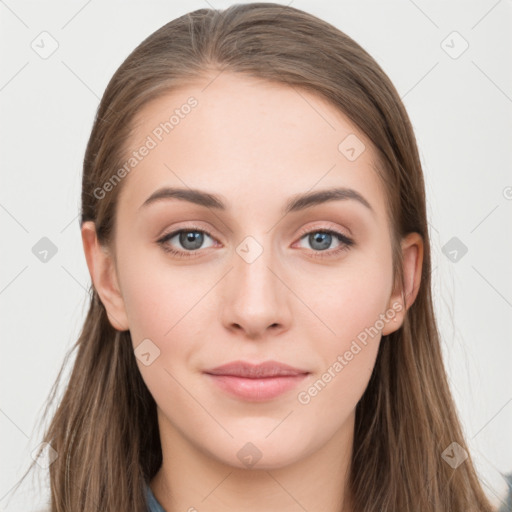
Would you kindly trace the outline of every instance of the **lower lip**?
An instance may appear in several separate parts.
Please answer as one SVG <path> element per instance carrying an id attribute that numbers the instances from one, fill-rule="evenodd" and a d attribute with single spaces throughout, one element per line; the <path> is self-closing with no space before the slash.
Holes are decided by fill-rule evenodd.
<path id="1" fill-rule="evenodd" d="M 234 376 L 206 374 L 223 390 L 239 398 L 250 401 L 264 401 L 272 399 L 296 387 L 299 383 L 303 381 L 307 374 L 294 375 L 263 378 L 245 378 Z"/>

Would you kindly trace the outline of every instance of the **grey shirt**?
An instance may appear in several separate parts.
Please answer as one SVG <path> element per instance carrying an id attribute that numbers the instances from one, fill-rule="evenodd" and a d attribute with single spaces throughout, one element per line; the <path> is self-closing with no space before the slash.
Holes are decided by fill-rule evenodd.
<path id="1" fill-rule="evenodd" d="M 165 512 L 165 511 L 158 501 L 156 499 L 149 485 L 147 483 L 146 487 L 147 497 L 148 508 L 148 512 Z"/>

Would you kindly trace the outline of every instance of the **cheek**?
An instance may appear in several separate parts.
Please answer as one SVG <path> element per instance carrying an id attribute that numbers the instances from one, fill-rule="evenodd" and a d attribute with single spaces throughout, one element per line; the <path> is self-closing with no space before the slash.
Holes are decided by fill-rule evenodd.
<path id="1" fill-rule="evenodd" d="M 191 341 L 195 336 L 194 331 L 197 327 L 196 316 L 199 312 L 199 308 L 194 306 L 202 296 L 193 284 L 188 286 L 176 279 L 177 271 L 164 270 L 161 266 L 135 265 L 137 258 L 133 258 L 130 263 L 134 265 L 132 269 L 128 264 L 125 268 L 123 294 L 130 327 L 130 333 L 138 367 L 142 378 L 151 394 L 160 408 L 172 415 L 172 410 L 178 410 L 185 415 L 189 413 L 197 415 L 198 411 L 193 406 L 193 401 L 182 387 L 187 380 L 186 369 L 196 348 Z"/>
<path id="2" fill-rule="evenodd" d="M 362 257 L 331 276 L 329 281 L 322 281 L 323 288 L 309 288 L 309 297 L 317 297 L 312 302 L 317 317 L 311 316 L 302 326 L 309 332 L 308 338 L 313 342 L 309 348 L 311 352 L 320 355 L 320 364 L 316 369 L 315 380 L 306 387 L 301 388 L 302 394 L 297 397 L 299 403 L 304 407 L 318 408 L 322 413 L 323 419 L 330 418 L 336 424 L 354 409 L 366 388 L 373 370 L 381 338 L 381 331 L 388 321 L 385 316 L 391 289 L 391 259 Z M 324 321 L 320 329 L 316 317 Z"/>
<path id="3" fill-rule="evenodd" d="M 331 325 L 336 334 L 319 337 L 310 331 L 310 339 L 315 340 L 310 349 L 320 356 L 317 370 L 308 383 L 299 390 L 296 397 L 296 402 L 304 416 L 310 419 L 304 423 L 303 437 L 311 437 L 311 444 L 318 432 L 323 431 L 324 435 L 329 436 L 348 420 L 365 391 L 374 368 L 381 338 L 382 327 L 378 323 L 385 297 L 382 289 L 369 289 L 360 282 L 352 287 L 347 295 L 338 296 L 338 302 L 330 302 L 330 312 L 324 311 L 325 315 L 332 318 Z"/>
<path id="4" fill-rule="evenodd" d="M 205 281 L 184 267 L 174 266 L 165 260 L 165 255 L 153 248 L 149 249 L 133 250 L 119 265 L 120 279 L 122 283 L 123 298 L 130 325 L 134 345 L 146 338 L 155 339 L 159 345 L 165 344 L 184 323 L 190 324 L 187 317 L 194 314 L 194 309 L 200 301 L 207 288 Z"/>
<path id="5" fill-rule="evenodd" d="M 187 370 L 198 346 L 192 340 L 205 338 L 199 332 L 201 325 L 197 318 L 204 314 L 199 303 L 206 290 L 193 280 L 185 279 L 179 269 L 172 269 L 154 265 L 138 267 L 144 271 L 125 268 L 126 273 L 124 292 L 125 304 L 130 324 L 130 332 L 139 370 L 144 381 L 159 407 L 171 415 L 173 410 L 179 410 L 181 414 L 198 415 L 197 407 L 183 386 L 187 387 Z M 139 354 L 151 353 L 150 364 L 146 364 Z"/>
<path id="6" fill-rule="evenodd" d="M 377 256 L 378 251 L 361 251 L 345 261 L 337 268 L 329 268 L 327 272 L 317 273 L 305 279 L 301 278 L 300 296 L 304 298 L 312 313 L 304 318 L 309 318 L 306 322 L 311 323 L 311 329 L 314 323 L 316 330 L 312 330 L 310 334 L 311 339 L 318 338 L 318 332 L 322 333 L 326 340 L 330 341 L 330 346 L 342 351 L 347 342 L 356 337 L 367 328 L 374 326 L 388 306 L 392 285 L 392 272 L 391 259 L 384 256 Z M 377 327 L 381 331 L 383 326 L 378 322 Z"/>

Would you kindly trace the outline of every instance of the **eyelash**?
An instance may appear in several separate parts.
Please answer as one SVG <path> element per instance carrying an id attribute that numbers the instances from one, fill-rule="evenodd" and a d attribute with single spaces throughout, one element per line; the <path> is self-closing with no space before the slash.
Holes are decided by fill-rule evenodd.
<path id="1" fill-rule="evenodd" d="M 341 233 L 335 230 L 318 228 L 320 229 L 307 230 L 300 233 L 299 240 L 312 233 L 318 233 L 331 234 L 335 236 L 341 244 L 337 249 L 322 251 L 313 251 L 312 258 L 321 258 L 321 259 L 334 257 L 344 251 L 348 250 L 353 246 L 355 242 Z M 200 249 L 193 251 L 180 251 L 173 248 L 166 244 L 167 241 L 177 235 L 183 232 L 198 232 L 209 236 L 213 238 L 208 232 L 198 227 L 193 226 L 177 230 L 165 235 L 157 241 L 164 251 L 180 258 L 187 258 L 194 257 Z"/>

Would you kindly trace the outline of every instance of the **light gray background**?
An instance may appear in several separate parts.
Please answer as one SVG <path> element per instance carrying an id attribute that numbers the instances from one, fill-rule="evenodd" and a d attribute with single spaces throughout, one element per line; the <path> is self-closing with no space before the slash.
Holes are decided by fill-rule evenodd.
<path id="1" fill-rule="evenodd" d="M 487 493 L 498 506 L 506 490 L 501 473 L 512 473 L 512 342 L 512 175 L 511 171 L 512 83 L 512 0 L 452 1 L 294 1 L 290 4 L 329 21 L 361 44 L 381 65 L 398 89 L 413 123 L 425 172 L 432 243 L 434 293 L 451 385 L 470 446 Z M 1 159 L 0 218 L 2 230 L 0 288 L 2 348 L 0 417 L 1 451 L 0 510 L 21 510 L 21 495 L 6 496 L 30 462 L 30 454 L 41 441 L 33 428 L 67 350 L 76 339 L 85 315 L 86 292 L 90 279 L 83 254 L 78 221 L 82 159 L 98 102 L 110 77 L 132 49 L 157 28 L 184 13 L 203 7 L 225 8 L 234 1 L 142 1 L 28 2 L 0 0 L 1 65 L 0 70 Z M 37 259 L 31 249 L 44 236 L 56 244 L 58 251 L 46 264 Z M 58 43 L 58 49 L 45 60 L 32 49 L 46 30 Z M 469 251 L 454 263 L 441 250 L 455 236 Z M 23 501 L 23 510 L 34 510 L 42 505 L 42 495 Z M 470 47 L 454 59 L 466 40 Z"/>

